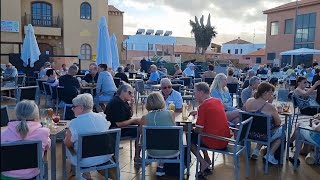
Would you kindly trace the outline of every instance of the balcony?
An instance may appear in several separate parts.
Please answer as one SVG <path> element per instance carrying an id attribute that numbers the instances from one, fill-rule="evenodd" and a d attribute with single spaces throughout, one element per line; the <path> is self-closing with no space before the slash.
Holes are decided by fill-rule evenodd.
<path id="1" fill-rule="evenodd" d="M 32 24 L 34 28 L 35 34 L 38 35 L 58 36 L 61 36 L 62 20 L 60 16 L 40 16 L 34 15 L 26 14 L 22 17 L 22 21 L 25 31 L 28 24 Z"/>

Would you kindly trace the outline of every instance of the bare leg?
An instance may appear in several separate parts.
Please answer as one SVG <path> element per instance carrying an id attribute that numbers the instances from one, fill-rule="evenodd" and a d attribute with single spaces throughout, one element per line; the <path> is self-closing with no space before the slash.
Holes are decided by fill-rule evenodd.
<path id="1" fill-rule="evenodd" d="M 238 119 L 239 115 L 239 110 L 235 110 L 231 111 L 228 111 L 226 112 L 227 118 L 230 123 L 232 121 L 236 123 L 238 122 L 235 122 L 236 119 Z"/>
<path id="2" fill-rule="evenodd" d="M 191 146 L 191 150 L 194 155 L 198 157 L 199 157 L 200 165 L 200 171 L 203 172 L 211 165 L 209 164 L 202 158 L 201 154 L 197 152 L 197 146 L 192 144 Z"/>

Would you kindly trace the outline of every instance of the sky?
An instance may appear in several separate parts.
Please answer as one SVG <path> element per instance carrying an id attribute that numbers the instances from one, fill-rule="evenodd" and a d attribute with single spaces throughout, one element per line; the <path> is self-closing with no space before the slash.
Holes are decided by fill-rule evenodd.
<path id="1" fill-rule="evenodd" d="M 191 28 L 189 24 L 190 19 L 194 20 L 195 15 L 199 18 L 204 14 L 204 22 L 207 23 L 207 19 L 209 12 L 211 15 L 211 25 L 216 27 L 217 35 L 213 40 L 214 43 L 221 44 L 239 37 L 245 40 L 256 43 L 265 43 L 266 24 L 267 16 L 261 12 L 263 11 L 289 2 L 296 1 L 294 0 L 109 0 L 107 4 L 112 5 L 124 12 L 124 35 L 134 35 L 139 28 L 159 30 L 168 30 L 173 31 L 172 36 L 181 37 L 191 37 Z"/>

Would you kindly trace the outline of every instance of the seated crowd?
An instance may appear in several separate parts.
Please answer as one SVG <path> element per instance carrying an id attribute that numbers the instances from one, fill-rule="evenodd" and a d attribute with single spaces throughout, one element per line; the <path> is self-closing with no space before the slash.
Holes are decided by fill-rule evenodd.
<path id="1" fill-rule="evenodd" d="M 64 142 L 67 148 L 67 157 L 72 165 L 85 167 L 98 165 L 106 162 L 111 159 L 102 159 L 98 157 L 84 159 L 79 166 L 76 161 L 78 134 L 105 132 L 112 128 L 121 128 L 121 137 L 136 138 L 134 162 L 136 166 L 141 164 L 140 150 L 142 126 L 174 126 L 177 114 L 183 111 L 183 100 L 181 92 L 175 90 L 169 77 L 175 78 L 182 77 L 195 77 L 195 64 L 189 63 L 183 72 L 178 64 L 174 66 L 174 76 L 169 76 L 166 68 L 162 66 L 158 69 L 156 65 L 150 65 L 150 75 L 146 82 L 146 87 L 160 83 L 160 91 L 148 94 L 146 100 L 146 108 L 148 112 L 139 117 L 133 115 L 134 107 L 140 99 L 135 99 L 135 90 L 130 84 L 128 73 L 137 73 L 133 64 L 127 64 L 126 68 L 120 66 L 114 76 L 106 64 L 90 64 L 88 73 L 80 80 L 75 77 L 79 69 L 76 65 L 72 65 L 68 68 L 64 65 L 58 73 L 47 62 L 40 72 L 42 79 L 49 83 L 51 87 L 63 86 L 65 91 L 62 101 L 68 104 L 72 104 L 72 109 L 76 118 L 72 119 L 65 135 Z M 261 113 L 271 117 L 271 131 L 273 143 L 270 148 L 270 152 L 263 156 L 266 160 L 275 165 L 279 163 L 274 154 L 281 144 L 282 132 L 281 120 L 277 108 L 272 104 L 276 87 L 267 81 L 261 82 L 268 73 L 268 69 L 261 65 L 257 71 L 247 69 L 247 77 L 242 85 L 241 98 L 243 107 L 234 105 L 234 99 L 231 95 L 227 86 L 230 83 L 241 83 L 234 75 L 234 68 L 228 67 L 226 76 L 224 73 L 215 74 L 213 65 L 209 64 L 208 70 L 203 73 L 203 78 L 210 77 L 215 78 L 210 86 L 207 82 L 193 83 L 193 96 L 198 105 L 197 109 L 190 112 L 189 116 L 196 117 L 195 126 L 192 130 L 191 141 L 191 152 L 198 157 L 200 162 L 200 176 L 205 176 L 212 173 L 211 163 L 215 160 L 210 158 L 207 151 L 203 151 L 202 155 L 197 152 L 198 138 L 198 133 L 205 133 L 228 138 L 237 136 L 229 126 L 238 127 L 240 120 L 240 112 L 245 111 L 255 113 Z M 43 144 L 43 152 L 47 151 L 50 147 L 49 129 L 41 126 L 38 107 L 34 101 L 24 100 L 17 104 L 15 109 L 17 119 L 9 122 L 8 129 L 1 133 L 1 142 L 12 142 L 22 140 L 41 140 Z M 296 87 L 293 92 L 293 96 L 297 98 L 297 103 L 306 107 L 301 109 L 301 114 L 314 115 L 318 112 L 316 108 L 307 106 L 302 103 L 310 103 L 311 96 L 316 96 L 320 90 L 319 86 L 320 81 L 317 81 L 307 90 L 307 77 L 297 77 L 296 82 Z M 25 177 L 29 179 L 39 174 L 39 169 L 26 169 L 24 170 L 3 172 L 1 176 L 17 178 Z M 203 137 L 200 144 L 205 147 L 222 150 L 226 150 L 228 142 L 221 140 Z M 149 150 L 148 153 L 152 156 L 176 157 L 178 152 L 174 150 Z M 302 136 L 307 140 L 319 144 L 319 135 L 311 135 L 306 132 L 302 132 Z M 91 83 L 95 85 L 95 94 L 90 94 L 80 88 Z M 260 154 L 261 144 L 257 144 L 251 155 L 251 159 L 257 159 Z M 156 173 L 159 177 L 165 175 L 164 164 L 159 162 Z M 123 83 L 117 88 L 112 77 L 119 77 Z M 319 132 L 319 121 L 314 121 L 311 128 Z M 91 179 L 91 172 L 82 174 L 83 179 Z M 175 110 L 169 110 L 169 102 L 173 102 Z M 294 134 L 290 139 L 291 143 L 295 141 Z M 253 134 L 258 138 L 262 134 Z M 272 72 L 279 72 L 277 68 Z M 315 97 L 313 102 L 318 103 Z M 277 85 L 278 79 L 273 83 Z M 311 152 L 310 149 L 304 151 Z M 104 175 L 104 171 L 99 173 Z M 136 130 L 139 125 L 139 131 Z"/>

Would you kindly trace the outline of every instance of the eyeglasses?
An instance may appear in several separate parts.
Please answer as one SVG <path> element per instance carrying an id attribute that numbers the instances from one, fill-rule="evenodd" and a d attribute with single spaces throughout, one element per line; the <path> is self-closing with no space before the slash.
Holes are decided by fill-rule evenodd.
<path id="1" fill-rule="evenodd" d="M 79 106 L 80 105 L 72 105 L 72 109 L 73 109 Z"/>
<path id="2" fill-rule="evenodd" d="M 165 89 L 163 90 L 167 89 L 171 89 L 172 87 L 173 86 L 168 86 L 166 87 L 162 87 L 162 89 Z"/>
<path id="3" fill-rule="evenodd" d="M 129 95 L 132 95 L 134 93 L 131 91 L 127 91 Z"/>

